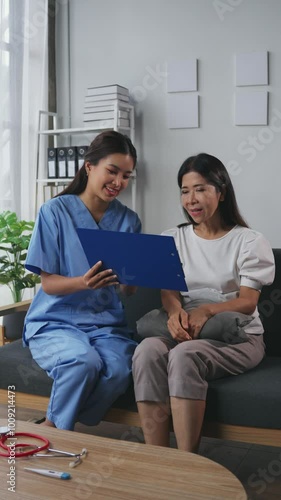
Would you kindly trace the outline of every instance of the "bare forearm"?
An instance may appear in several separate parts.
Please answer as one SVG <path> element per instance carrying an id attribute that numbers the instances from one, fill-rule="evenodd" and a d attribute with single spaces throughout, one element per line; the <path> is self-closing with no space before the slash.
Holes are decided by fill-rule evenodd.
<path id="1" fill-rule="evenodd" d="M 239 296 L 236 298 L 225 302 L 213 304 L 205 304 L 199 307 L 204 309 L 210 317 L 221 312 L 230 311 L 239 312 L 250 315 L 255 311 L 260 295 L 259 290 L 243 286 L 240 286 Z"/>
<path id="2" fill-rule="evenodd" d="M 50 295 L 65 295 L 74 293 L 86 289 L 85 283 L 83 281 L 83 276 L 73 277 L 67 277 L 53 274 L 41 273 L 41 281 L 44 292 Z"/>
<path id="3" fill-rule="evenodd" d="M 183 310 L 181 297 L 179 292 L 167 290 L 162 290 L 161 292 L 162 304 L 168 315 L 168 319 L 167 324 L 169 331 L 173 338 L 179 342 L 190 340 L 191 338 L 188 332 L 188 317 L 187 313 Z"/>
<path id="4" fill-rule="evenodd" d="M 51 295 L 66 295 L 88 289 L 97 289 L 106 287 L 119 285 L 117 277 L 113 272 L 112 269 L 100 270 L 102 263 L 100 260 L 86 272 L 83 276 L 73 277 L 67 277 L 55 274 L 51 274 L 41 271 L 41 281 L 44 292 Z"/>
<path id="5" fill-rule="evenodd" d="M 179 292 L 167 290 L 162 290 L 161 293 L 161 298 L 163 307 L 169 316 L 174 313 L 178 312 L 182 307 L 182 303 L 181 298 Z"/>
<path id="6" fill-rule="evenodd" d="M 212 316 L 221 312 L 230 311 L 239 312 L 250 315 L 255 311 L 256 305 L 251 300 L 244 298 L 238 298 L 220 303 L 204 304 L 199 307 L 203 308 L 208 311 L 209 315 Z"/>

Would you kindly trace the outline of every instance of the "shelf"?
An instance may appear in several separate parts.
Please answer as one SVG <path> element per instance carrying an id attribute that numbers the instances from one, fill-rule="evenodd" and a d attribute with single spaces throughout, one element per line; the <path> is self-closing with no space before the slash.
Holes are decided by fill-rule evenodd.
<path id="1" fill-rule="evenodd" d="M 69 183 L 73 181 L 74 177 L 70 178 L 51 178 L 41 179 L 37 179 L 36 183 L 50 183 L 48 184 L 55 183 Z M 130 177 L 132 179 L 136 178 L 136 173 L 137 175 L 136 169 L 135 169 Z"/>
<path id="2" fill-rule="evenodd" d="M 126 133 L 134 145 L 134 135 L 135 131 L 134 126 L 134 106 L 131 104 L 119 102 L 117 106 L 114 109 L 114 115 L 116 119 L 118 109 L 128 109 L 130 114 L 130 127 L 119 127 L 117 118 L 115 126 L 109 127 L 95 127 L 87 122 L 83 122 L 83 126 L 75 128 L 57 128 L 58 120 L 57 113 L 40 110 L 39 113 L 39 119 L 37 135 L 37 152 L 36 175 L 35 216 L 37 215 L 38 207 L 50 197 L 54 196 L 54 192 L 59 190 L 73 181 L 74 177 L 68 178 L 39 178 L 39 161 L 41 144 L 43 144 L 43 136 L 45 136 L 45 143 L 46 141 L 46 137 L 51 136 L 53 137 L 53 147 L 58 147 L 59 140 L 58 136 L 63 135 L 69 136 L 69 141 L 71 144 L 75 140 L 70 136 L 77 134 L 84 134 L 99 133 L 108 130 L 112 130 L 121 131 L 121 133 Z M 135 169 L 131 176 L 132 180 L 131 184 L 132 204 L 132 209 L 135 210 L 136 200 L 136 194 L 137 174 Z M 53 128 L 42 129 L 42 121 L 43 117 L 51 117 L 53 121 Z M 45 166 L 44 170 L 46 175 L 47 170 Z"/>
<path id="3" fill-rule="evenodd" d="M 45 179 L 37 179 L 37 181 L 35 182 L 42 183 L 65 183 L 70 182 L 75 178 L 49 178 Z"/>
<path id="4" fill-rule="evenodd" d="M 68 134 L 70 135 L 82 133 L 86 133 L 104 130 L 113 130 L 113 127 L 106 127 L 102 128 L 100 127 L 96 128 L 90 127 L 83 127 L 81 128 L 57 129 L 47 130 L 38 130 L 38 134 L 41 135 L 53 135 Z M 118 125 L 118 130 L 125 130 L 127 131 L 131 130 L 130 127 L 119 127 Z"/>

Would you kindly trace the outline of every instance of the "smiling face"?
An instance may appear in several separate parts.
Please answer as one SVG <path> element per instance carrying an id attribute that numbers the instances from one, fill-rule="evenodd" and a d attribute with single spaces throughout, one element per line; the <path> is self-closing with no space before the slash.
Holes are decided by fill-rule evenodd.
<path id="1" fill-rule="evenodd" d="M 88 177 L 88 180 L 86 190 L 88 196 L 92 198 L 96 198 L 104 202 L 109 203 L 121 193 L 127 186 L 134 169 L 134 163 L 131 156 L 118 153 L 116 153 L 101 159 L 96 166 L 87 161 L 85 166 Z"/>
<path id="2" fill-rule="evenodd" d="M 182 177 L 181 195 L 181 201 L 183 207 L 191 218 L 196 224 L 207 223 L 220 219 L 219 202 L 223 200 L 223 194 L 216 189 L 214 185 L 208 184 L 205 178 L 195 171 L 191 171 Z"/>

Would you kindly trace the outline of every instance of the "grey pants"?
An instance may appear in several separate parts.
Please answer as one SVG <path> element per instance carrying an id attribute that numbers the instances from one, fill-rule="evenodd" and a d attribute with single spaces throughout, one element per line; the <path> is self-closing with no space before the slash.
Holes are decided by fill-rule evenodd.
<path id="1" fill-rule="evenodd" d="M 154 337 L 144 339 L 136 348 L 133 358 L 133 372 L 136 401 L 167 402 L 170 397 L 205 400 L 208 387 L 208 381 L 231 375 L 237 375 L 255 367 L 264 358 L 265 348 L 262 335 L 252 335 L 248 334 L 248 341 L 239 344 L 231 345 L 215 340 L 192 340 L 180 343 L 175 342 L 172 338 Z"/>

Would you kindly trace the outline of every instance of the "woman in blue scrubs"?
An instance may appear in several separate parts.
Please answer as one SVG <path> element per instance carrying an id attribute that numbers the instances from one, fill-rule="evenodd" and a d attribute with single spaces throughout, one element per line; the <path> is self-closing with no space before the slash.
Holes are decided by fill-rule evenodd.
<path id="1" fill-rule="evenodd" d="M 45 424 L 63 429 L 73 430 L 76 421 L 89 425 L 97 425 L 117 397 L 126 391 L 131 377 L 131 360 L 136 344 L 132 339 L 132 333 L 127 326 L 122 304 L 119 297 L 117 278 L 110 269 L 102 270 L 102 263 L 98 262 L 90 269 L 76 231 L 78 227 L 83 228 L 131 232 L 140 232 L 141 224 L 138 215 L 116 199 L 127 186 L 136 164 L 136 151 L 129 138 L 115 131 L 105 131 L 94 139 L 86 153 L 83 165 L 70 185 L 59 195 L 45 203 L 40 209 L 31 240 L 26 261 L 26 268 L 40 275 L 42 286 L 34 298 L 26 318 L 24 332 L 24 344 L 28 345 L 35 360 L 53 380 L 53 384 Z M 134 288 L 121 286 L 126 294 L 132 292 Z"/>

